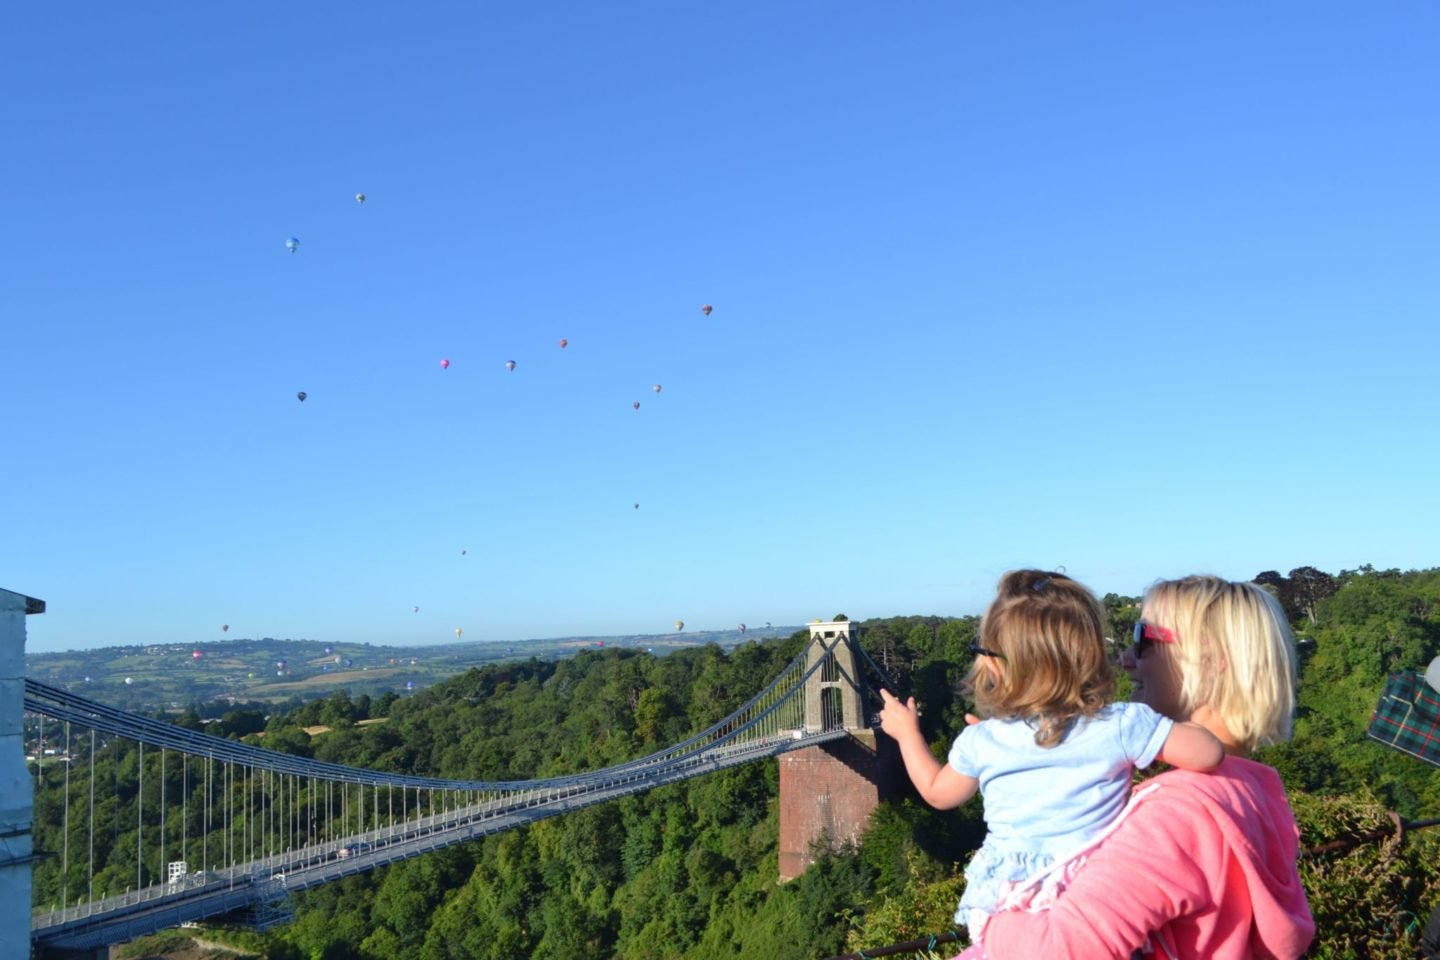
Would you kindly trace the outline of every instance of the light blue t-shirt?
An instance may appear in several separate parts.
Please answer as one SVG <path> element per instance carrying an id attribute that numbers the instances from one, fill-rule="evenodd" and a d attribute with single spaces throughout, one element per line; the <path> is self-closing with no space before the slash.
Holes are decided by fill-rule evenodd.
<path id="1" fill-rule="evenodd" d="M 966 870 L 967 884 L 956 919 L 963 923 L 966 909 L 992 910 L 1002 881 L 1020 881 L 1092 841 L 1123 811 L 1129 796 L 1132 771 L 1152 764 L 1174 725 L 1145 704 L 1123 702 L 1109 705 L 1091 719 L 1078 719 L 1059 744 L 1046 748 L 1035 745 L 1035 728 L 1024 721 L 991 719 L 966 727 L 954 741 L 948 761 L 958 772 L 978 779 L 983 797 L 987 836 Z"/>

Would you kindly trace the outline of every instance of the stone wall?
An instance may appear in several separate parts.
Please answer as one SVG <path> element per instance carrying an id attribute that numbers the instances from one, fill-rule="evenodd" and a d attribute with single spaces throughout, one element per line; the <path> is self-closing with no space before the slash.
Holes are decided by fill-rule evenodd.
<path id="1" fill-rule="evenodd" d="M 812 863 L 811 848 L 815 841 L 826 836 L 833 845 L 859 838 L 881 797 L 882 763 L 875 750 L 876 735 L 869 730 L 856 732 L 849 738 L 783 754 L 778 758 L 780 811 L 779 836 L 779 880 L 783 882 L 799 876 Z"/>

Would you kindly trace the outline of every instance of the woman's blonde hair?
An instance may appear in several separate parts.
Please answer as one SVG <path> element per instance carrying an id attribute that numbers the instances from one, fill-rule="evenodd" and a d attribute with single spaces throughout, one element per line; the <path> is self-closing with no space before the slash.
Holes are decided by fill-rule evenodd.
<path id="1" fill-rule="evenodd" d="M 1087 588 L 1061 573 L 1033 570 L 1007 572 L 1000 580 L 996 597 L 982 619 L 978 639 L 979 645 L 1004 656 L 997 672 L 981 668 L 978 655 L 966 681 L 979 711 L 998 718 L 1026 720 L 1036 726 L 1035 742 L 1044 748 L 1060 744 L 1075 718 L 1093 716 L 1114 697 L 1114 675 L 1106 650 L 1104 610 Z"/>
<path id="2" fill-rule="evenodd" d="M 1208 706 L 1247 752 L 1264 745 L 1286 741 L 1291 737 L 1297 682 L 1297 664 L 1294 640 L 1282 607 L 1270 593 L 1255 583 L 1228 581 L 1214 576 L 1196 575 L 1177 580 L 1156 582 L 1146 593 L 1143 609 L 1146 620 L 1174 631 L 1175 642 L 1154 644 L 1167 652 L 1179 672 L 1180 684 L 1178 703 L 1183 720 L 1201 706 Z"/>

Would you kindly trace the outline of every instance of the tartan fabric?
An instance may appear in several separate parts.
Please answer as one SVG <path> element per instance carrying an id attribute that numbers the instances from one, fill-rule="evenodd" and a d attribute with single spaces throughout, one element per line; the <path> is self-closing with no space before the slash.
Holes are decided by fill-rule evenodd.
<path id="1" fill-rule="evenodd" d="M 1440 766 L 1440 693 L 1429 686 L 1419 673 L 1401 672 L 1389 676 L 1367 731 L 1367 736 L 1403 752 Z"/>

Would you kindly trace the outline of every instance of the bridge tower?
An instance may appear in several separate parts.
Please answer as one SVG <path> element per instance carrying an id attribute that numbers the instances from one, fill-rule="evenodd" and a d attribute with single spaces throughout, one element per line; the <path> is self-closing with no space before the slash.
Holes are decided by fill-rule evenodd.
<path id="1" fill-rule="evenodd" d="M 23 731 L 26 615 L 45 612 L 45 602 L 0 588 L 0 956 L 20 958 L 30 955 L 33 788 L 25 765 Z"/>
<path id="2" fill-rule="evenodd" d="M 812 622 L 806 667 L 821 664 L 806 683 L 804 721 L 806 733 L 843 729 L 849 736 L 779 756 L 779 879 L 783 882 L 799 876 L 812 863 L 811 848 L 820 839 L 835 844 L 857 839 L 881 797 L 879 784 L 886 781 L 880 772 L 875 732 L 867 726 L 856 651 L 850 622 Z"/>

